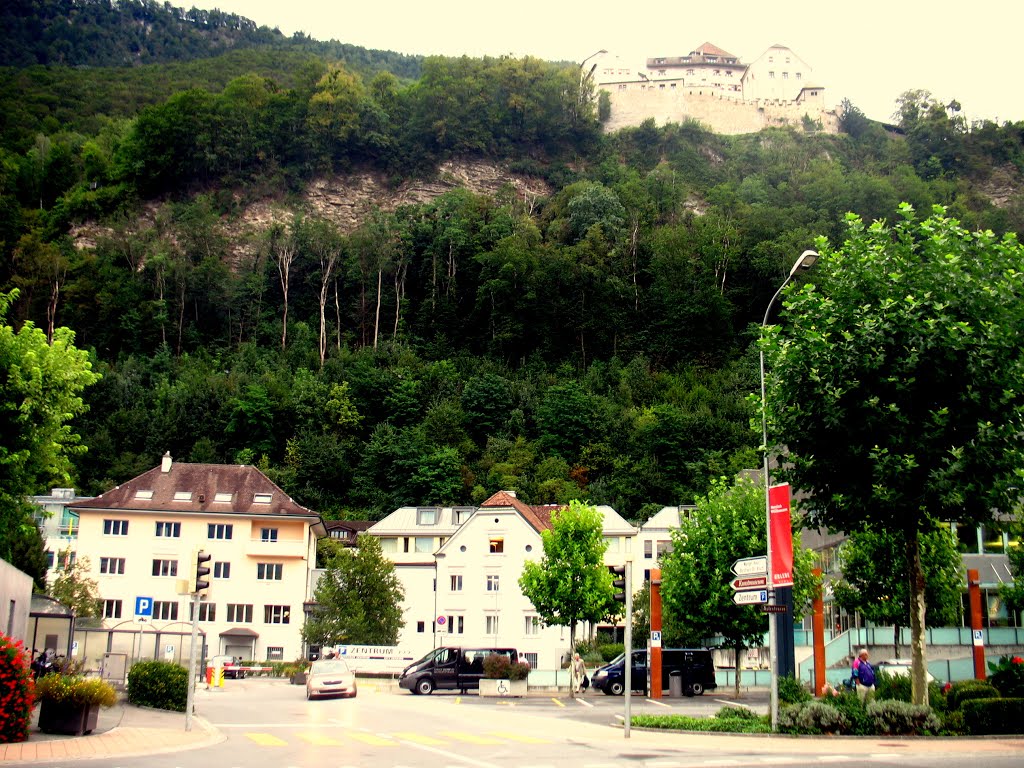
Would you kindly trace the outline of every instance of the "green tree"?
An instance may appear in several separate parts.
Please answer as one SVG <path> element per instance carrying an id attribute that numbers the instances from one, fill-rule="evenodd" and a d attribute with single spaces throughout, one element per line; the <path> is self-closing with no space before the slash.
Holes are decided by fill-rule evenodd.
<path id="1" fill-rule="evenodd" d="M 835 600 L 849 611 L 858 611 L 866 619 L 876 624 L 894 626 L 894 656 L 898 656 L 900 630 L 907 622 L 910 609 L 908 572 L 905 547 L 899 535 L 885 529 L 853 532 L 842 545 L 840 552 L 842 579 L 833 584 Z M 930 626 L 943 626 L 957 624 L 961 614 L 961 561 L 954 537 L 948 526 L 940 526 L 921 534 L 921 557 L 925 581 L 925 599 Z"/>
<path id="2" fill-rule="evenodd" d="M 614 604 L 612 577 L 604 564 L 603 557 L 607 545 L 603 538 L 603 518 L 595 507 L 574 499 L 569 505 L 554 512 L 551 518 L 551 528 L 541 532 L 544 554 L 540 561 L 527 561 L 518 582 L 523 593 L 532 603 L 547 626 L 568 626 L 570 635 L 569 650 L 575 649 L 576 629 L 580 621 L 596 622 L 603 619 Z"/>
<path id="3" fill-rule="evenodd" d="M 96 618 L 100 616 L 101 604 L 97 581 L 89 577 L 90 565 L 88 557 L 83 557 L 65 568 L 55 579 L 49 590 L 49 596 L 57 600 L 67 607 L 71 608 L 78 619 Z M 67 562 L 71 555 L 69 549 L 58 553 L 58 561 Z"/>
<path id="4" fill-rule="evenodd" d="M 969 233 L 937 206 L 930 217 L 918 221 L 911 206 L 904 204 L 894 225 L 879 221 L 866 228 L 858 216 L 847 215 L 847 241 L 834 250 L 821 238 L 814 283 L 786 294 L 784 317 L 794 321 L 767 329 L 764 344 L 768 367 L 768 412 L 774 443 L 788 446 L 786 473 L 793 485 L 811 494 L 810 524 L 839 531 L 886 530 L 903 539 L 908 563 L 913 666 L 913 701 L 925 705 L 925 583 L 919 535 L 946 520 L 974 522 L 990 519 L 994 510 L 1011 510 L 1017 502 L 1024 465 L 1024 252 L 1013 234 L 999 239 L 990 232 Z"/>
<path id="5" fill-rule="evenodd" d="M 1024 546 L 1011 547 L 1008 553 L 1009 565 L 1014 578 L 1013 582 L 1001 585 L 999 592 L 1009 611 L 1024 611 Z M 1020 540 L 1024 535 L 1024 523 L 1021 519 L 1021 511 L 1018 506 L 1017 515 L 1017 521 L 1013 527 L 1014 537 Z"/>
<path id="6" fill-rule="evenodd" d="M 696 511 L 681 520 L 680 527 L 672 532 L 673 550 L 664 555 L 662 561 L 662 597 L 666 619 L 684 645 L 703 645 L 710 636 L 721 635 L 735 654 L 735 695 L 739 696 L 740 676 L 743 650 L 760 644 L 767 629 L 767 616 L 760 611 L 760 606 L 741 606 L 734 603 L 731 582 L 734 577 L 732 566 L 736 559 L 763 555 L 766 551 L 766 516 L 764 486 L 742 477 L 730 484 L 724 477 L 714 481 L 707 495 L 696 500 Z M 794 611 L 801 613 L 811 594 L 810 553 L 799 546 L 799 540 L 794 538 Z"/>
<path id="7" fill-rule="evenodd" d="M 335 553 L 328 562 L 327 567 L 314 592 L 314 598 L 317 608 L 302 629 L 302 636 L 307 643 L 325 645 L 346 644 L 391 645 L 397 642 L 399 632 L 404 625 L 401 605 L 404 593 L 392 562 L 383 556 L 379 538 L 360 534 L 356 548 L 346 548 Z"/>
<path id="8" fill-rule="evenodd" d="M 0 325 L 0 555 L 9 560 L 16 530 L 31 522 L 24 503 L 25 498 L 56 482 L 65 482 L 70 479 L 71 455 L 85 451 L 69 422 L 87 409 L 80 393 L 100 378 L 93 370 L 85 352 L 74 348 L 74 333 L 65 327 L 55 329 L 52 343 L 48 343 L 43 331 L 27 321 L 17 333 L 10 325 Z M 0 294 L 0 319 L 6 318 L 7 310 L 19 294 L 16 290 Z"/>

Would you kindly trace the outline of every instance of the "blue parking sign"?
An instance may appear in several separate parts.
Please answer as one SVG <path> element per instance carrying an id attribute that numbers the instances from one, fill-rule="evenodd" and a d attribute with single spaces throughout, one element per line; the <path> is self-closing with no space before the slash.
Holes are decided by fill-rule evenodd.
<path id="1" fill-rule="evenodd" d="M 136 597 L 135 606 L 135 613 L 136 617 L 152 617 L 153 611 L 153 599 L 150 597 Z"/>

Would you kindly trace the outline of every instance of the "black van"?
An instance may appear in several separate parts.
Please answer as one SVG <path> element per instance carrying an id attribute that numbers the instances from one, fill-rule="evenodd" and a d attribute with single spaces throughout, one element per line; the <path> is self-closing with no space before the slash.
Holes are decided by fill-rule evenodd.
<path id="1" fill-rule="evenodd" d="M 441 647 L 434 650 L 404 669 L 399 679 L 399 686 L 409 690 L 415 694 L 430 694 L 434 689 L 447 690 L 457 689 L 464 693 L 468 689 L 479 689 L 479 682 L 484 676 L 483 661 L 486 656 L 493 654 L 506 655 L 513 663 L 520 660 L 516 649 L 506 648 L 475 648 Z"/>
<path id="2" fill-rule="evenodd" d="M 705 648 L 685 649 L 667 649 L 662 649 L 662 690 L 670 689 L 670 677 L 674 671 L 681 676 L 683 693 L 688 696 L 702 695 L 705 690 L 715 690 L 717 686 L 714 662 L 710 650 Z M 622 695 L 625 689 L 625 654 L 620 654 L 616 659 L 596 670 L 592 678 L 592 685 L 607 695 Z M 647 692 L 647 651 L 634 649 L 632 656 L 631 688 L 635 691 Z"/>

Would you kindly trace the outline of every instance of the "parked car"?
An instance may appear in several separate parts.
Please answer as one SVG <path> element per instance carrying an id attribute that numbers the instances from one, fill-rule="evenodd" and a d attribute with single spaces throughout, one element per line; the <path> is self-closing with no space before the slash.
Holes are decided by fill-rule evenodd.
<path id="1" fill-rule="evenodd" d="M 876 672 L 880 673 L 884 673 L 895 676 L 905 676 L 909 677 L 911 675 L 912 661 L 908 659 L 891 659 L 880 661 L 876 666 Z M 926 681 L 930 683 L 936 680 L 931 673 L 926 671 Z"/>
<path id="2" fill-rule="evenodd" d="M 661 690 L 669 689 L 671 676 L 675 673 L 681 677 L 682 691 L 686 696 L 702 695 L 705 690 L 714 690 L 717 686 L 714 662 L 710 650 L 701 648 L 683 649 L 664 648 L 661 653 Z M 623 695 L 625 688 L 625 654 L 620 654 L 616 659 L 597 669 L 592 678 L 592 686 L 608 695 Z M 635 650 L 632 655 L 631 688 L 636 691 L 647 692 L 647 651 Z"/>
<path id="3" fill-rule="evenodd" d="M 337 658 L 331 659 L 322 659 L 312 662 L 306 676 L 306 696 L 308 700 L 321 696 L 340 696 L 353 699 L 357 694 L 357 684 L 354 672 L 350 668 L 344 659 Z"/>
<path id="4" fill-rule="evenodd" d="M 419 660 L 404 669 L 399 680 L 399 686 L 411 691 L 415 694 L 429 694 L 434 690 L 457 689 L 464 693 L 468 689 L 479 689 L 479 684 L 484 675 L 483 660 L 486 656 L 493 654 L 506 655 L 512 663 L 519 660 L 519 653 L 513 648 L 473 648 L 444 647 L 435 649 Z"/>
<path id="5" fill-rule="evenodd" d="M 239 660 L 235 657 L 228 655 L 220 655 L 212 657 L 207 663 L 207 666 L 212 667 L 221 666 L 223 673 L 225 679 L 243 679 L 246 675 L 246 670 L 241 667 Z"/>

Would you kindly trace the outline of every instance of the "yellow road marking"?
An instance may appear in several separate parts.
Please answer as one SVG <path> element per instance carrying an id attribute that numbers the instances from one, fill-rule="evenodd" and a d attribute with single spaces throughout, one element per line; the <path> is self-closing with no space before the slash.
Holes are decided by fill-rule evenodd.
<path id="1" fill-rule="evenodd" d="M 287 742 L 275 736 L 264 733 L 246 733 L 246 736 L 253 741 L 261 746 L 286 746 Z"/>
<path id="2" fill-rule="evenodd" d="M 487 733 L 501 738 L 524 743 L 537 744 L 546 744 L 551 741 L 523 734 L 512 732 L 505 732 L 496 731 Z"/>
<path id="3" fill-rule="evenodd" d="M 351 731 L 345 735 L 364 743 L 376 746 L 396 746 L 398 743 L 390 739 L 378 736 L 373 734 Z"/>
<path id="4" fill-rule="evenodd" d="M 501 744 L 501 740 L 491 739 L 474 734 L 461 732 L 445 731 L 441 735 L 460 741 L 480 745 L 496 745 Z"/>
<path id="5" fill-rule="evenodd" d="M 552 698 L 551 701 L 555 704 L 560 707 L 565 708 L 565 704 L 558 699 L 556 698 Z"/>
<path id="6" fill-rule="evenodd" d="M 432 737 L 410 732 L 398 732 L 390 735 L 394 738 L 429 746 L 437 746 L 446 744 L 447 742 Z"/>
<path id="7" fill-rule="evenodd" d="M 297 735 L 302 739 L 316 746 L 343 746 L 343 742 L 326 735 L 319 733 L 301 733 Z"/>

